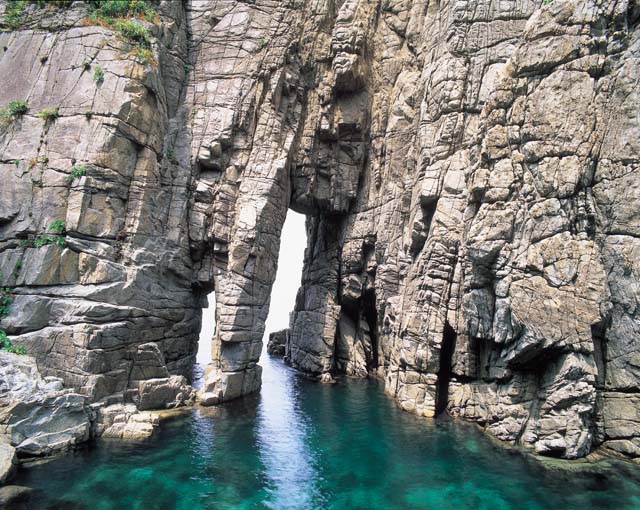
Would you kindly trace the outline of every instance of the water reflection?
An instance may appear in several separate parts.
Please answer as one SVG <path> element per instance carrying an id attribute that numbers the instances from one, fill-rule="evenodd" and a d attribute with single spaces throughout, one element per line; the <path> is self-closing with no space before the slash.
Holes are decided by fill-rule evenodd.
<path id="1" fill-rule="evenodd" d="M 476 428 L 453 421 L 429 421 L 403 412 L 383 394 L 381 386 L 375 382 L 350 380 L 329 386 L 307 381 L 277 360 L 263 356 L 264 383 L 261 394 L 206 410 L 196 411 L 184 419 L 164 424 L 156 438 L 144 444 L 103 441 L 22 472 L 16 483 L 37 489 L 28 508 L 42 510 L 419 510 L 543 510 L 640 509 L 640 482 L 637 469 L 629 464 L 610 461 L 587 467 L 562 462 L 562 469 L 546 470 L 528 457 L 513 454 L 492 443 Z"/>
<path id="2" fill-rule="evenodd" d="M 318 474 L 312 452 L 309 448 L 308 432 L 309 424 L 299 408 L 297 384 L 293 373 L 285 367 L 282 361 L 268 356 L 265 351 L 262 356 L 263 374 L 263 386 L 258 412 L 258 422 L 257 443 L 262 461 L 265 465 L 269 496 L 265 503 L 266 507 L 281 510 L 314 508 L 321 499 L 317 483 Z"/>

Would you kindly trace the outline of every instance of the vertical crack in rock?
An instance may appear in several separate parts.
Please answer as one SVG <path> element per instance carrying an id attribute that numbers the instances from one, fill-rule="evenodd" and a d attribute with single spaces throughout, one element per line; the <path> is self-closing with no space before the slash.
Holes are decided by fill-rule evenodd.
<path id="1" fill-rule="evenodd" d="M 448 404 L 448 396 L 449 388 L 452 372 L 452 357 L 455 350 L 457 336 L 450 324 L 446 322 L 444 328 L 441 348 L 439 356 L 440 360 L 439 364 L 436 394 L 436 415 L 440 414 L 446 411 Z"/>

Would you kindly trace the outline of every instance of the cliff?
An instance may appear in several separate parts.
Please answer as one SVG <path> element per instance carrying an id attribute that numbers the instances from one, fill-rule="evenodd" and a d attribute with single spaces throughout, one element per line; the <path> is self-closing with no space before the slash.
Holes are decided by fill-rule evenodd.
<path id="1" fill-rule="evenodd" d="M 338 374 L 379 377 L 402 408 L 429 418 L 443 412 L 477 422 L 500 439 L 566 458 L 581 457 L 601 444 L 629 456 L 640 457 L 640 364 L 637 345 L 640 332 L 640 115 L 640 5 L 633 0 L 194 0 L 160 2 L 131 26 L 97 20 L 86 2 L 28 3 L 0 2 L 5 31 L 0 36 L 0 106 L 6 108 L 0 139 L 0 272 L 14 303 L 0 324 L 14 345 L 25 347 L 45 376 L 56 376 L 92 401 L 139 402 L 175 375 L 191 376 L 205 295 L 215 290 L 217 327 L 202 400 L 215 404 L 259 389 L 259 356 L 285 216 L 289 208 L 308 215 L 304 274 L 287 338 L 286 357 L 293 367 L 325 381 Z M 9 111 L 14 101 L 25 101 L 26 112 Z"/>

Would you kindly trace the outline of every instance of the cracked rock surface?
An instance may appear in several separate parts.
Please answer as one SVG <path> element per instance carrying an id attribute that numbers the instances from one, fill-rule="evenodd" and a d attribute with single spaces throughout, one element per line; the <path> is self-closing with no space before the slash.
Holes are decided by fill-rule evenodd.
<path id="1" fill-rule="evenodd" d="M 640 5 L 634 0 L 325 0 L 191 0 L 157 2 L 158 18 L 151 26 L 153 62 L 141 62 L 129 45 L 108 28 L 84 24 L 86 6 L 80 1 L 65 9 L 30 6 L 19 29 L 0 33 L 0 106 L 26 100 L 30 110 L 0 130 L 0 271 L 14 298 L 10 314 L 0 324 L 16 345 L 24 345 L 44 375 L 57 377 L 91 401 L 150 409 L 191 397 L 184 377 L 191 378 L 205 295 L 215 290 L 217 326 L 200 401 L 214 405 L 260 388 L 259 358 L 287 209 L 307 214 L 307 245 L 303 275 L 284 350 L 290 365 L 323 381 L 338 374 L 378 378 L 403 409 L 429 418 L 445 412 L 477 423 L 499 439 L 554 456 L 580 458 L 600 445 L 640 458 L 640 176 Z M 64 243 L 32 246 L 57 219 L 65 221 Z M 47 123 L 36 112 L 58 106 L 60 117 Z M 97 66 L 104 70 L 103 82 L 92 79 Z M 70 175 L 78 165 L 87 170 L 81 177 Z"/>

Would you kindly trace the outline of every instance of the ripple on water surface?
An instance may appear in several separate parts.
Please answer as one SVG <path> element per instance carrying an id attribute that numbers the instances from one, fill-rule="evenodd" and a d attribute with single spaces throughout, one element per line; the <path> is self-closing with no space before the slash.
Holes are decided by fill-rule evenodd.
<path id="1" fill-rule="evenodd" d="M 148 443 L 135 445 L 104 441 L 23 471 L 17 482 L 37 489 L 28 508 L 64 510 L 220 510 L 232 509 L 387 510 L 437 509 L 538 510 L 640 509 L 640 480 L 634 467 L 625 463 L 605 463 L 595 468 L 557 471 L 542 469 L 536 462 L 497 447 L 472 426 L 449 421 L 431 422 L 400 411 L 383 393 L 380 384 L 368 381 L 352 381 L 332 386 L 320 385 L 299 377 L 278 360 L 266 358 L 261 394 L 202 414 L 196 411 L 186 418 L 164 425 L 157 437 Z"/>

